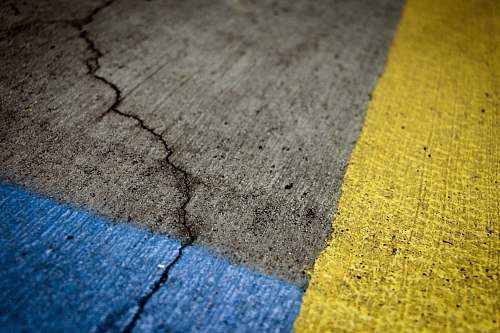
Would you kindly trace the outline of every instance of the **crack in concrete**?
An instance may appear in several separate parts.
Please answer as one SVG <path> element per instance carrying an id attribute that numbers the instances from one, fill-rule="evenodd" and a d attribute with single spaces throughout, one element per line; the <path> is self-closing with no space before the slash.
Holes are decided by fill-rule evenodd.
<path id="1" fill-rule="evenodd" d="M 165 267 L 162 273 L 149 290 L 136 301 L 135 310 L 134 315 L 121 332 L 126 333 L 131 332 L 135 327 L 142 314 L 147 303 L 160 288 L 165 284 L 168 279 L 170 271 L 180 259 L 182 257 L 184 249 L 192 245 L 197 238 L 187 222 L 187 207 L 191 199 L 192 188 L 191 187 L 191 177 L 189 173 L 171 161 L 173 151 L 169 146 L 163 136 L 147 125 L 144 120 L 135 115 L 126 113 L 118 109 L 122 96 L 121 91 L 116 84 L 97 74 L 100 67 L 99 60 L 103 54 L 90 37 L 84 27 L 92 22 L 95 16 L 102 10 L 110 6 L 115 0 L 111 0 L 94 9 L 87 17 L 80 21 L 71 21 L 69 23 L 80 31 L 80 36 L 87 44 L 93 55 L 85 61 L 88 70 L 87 74 L 104 83 L 114 91 L 115 97 L 113 104 L 98 118 L 101 119 L 106 115 L 112 112 L 124 117 L 134 119 L 142 129 L 153 135 L 156 139 L 160 141 L 165 151 L 165 160 L 175 171 L 181 175 L 183 191 L 185 199 L 180 209 L 178 218 L 184 228 L 187 239 L 182 240 L 177 254 L 173 261 Z M 107 326 L 112 324 L 109 322 Z"/>
<path id="2" fill-rule="evenodd" d="M 137 301 L 136 310 L 133 317 L 125 327 L 122 331 L 122 333 L 130 333 L 135 327 L 143 312 L 145 307 L 148 302 L 159 289 L 165 284 L 168 279 L 171 268 L 179 261 L 183 254 L 185 248 L 192 245 L 194 239 L 187 242 L 183 243 L 179 250 L 178 254 L 172 262 L 166 267 L 162 273 L 161 277 L 155 282 L 150 290 Z"/>

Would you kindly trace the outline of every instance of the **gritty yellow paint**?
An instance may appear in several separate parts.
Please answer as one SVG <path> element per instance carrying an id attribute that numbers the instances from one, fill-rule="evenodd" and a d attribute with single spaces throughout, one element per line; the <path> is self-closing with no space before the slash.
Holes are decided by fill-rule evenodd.
<path id="1" fill-rule="evenodd" d="M 362 133 L 354 150 L 346 173 L 330 240 L 316 261 L 295 328 L 297 332 L 429 331 L 444 332 L 500 332 L 500 281 L 499 277 L 500 247 L 500 193 L 499 188 L 500 150 L 500 0 L 408 0 L 389 54 L 385 70 L 373 94 Z"/>

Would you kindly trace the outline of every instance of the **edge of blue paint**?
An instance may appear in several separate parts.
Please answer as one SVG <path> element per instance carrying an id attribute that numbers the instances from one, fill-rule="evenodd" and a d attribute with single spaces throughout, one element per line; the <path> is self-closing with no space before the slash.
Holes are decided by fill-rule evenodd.
<path id="1" fill-rule="evenodd" d="M 97 332 L 121 332 L 138 310 L 138 300 L 150 291 L 160 278 L 164 269 L 175 260 L 181 245 L 180 240 L 126 224 L 114 224 L 106 219 L 31 192 L 18 186 L 0 180 L 0 298 L 0 332 L 64 332 L 68 331 Z M 150 297 L 134 327 L 134 332 L 281 332 L 292 331 L 294 320 L 299 311 L 303 290 L 291 283 L 258 273 L 246 267 L 234 264 L 227 258 L 215 255 L 209 250 L 197 244 L 184 249 L 181 258 L 171 267 L 167 281 Z"/>

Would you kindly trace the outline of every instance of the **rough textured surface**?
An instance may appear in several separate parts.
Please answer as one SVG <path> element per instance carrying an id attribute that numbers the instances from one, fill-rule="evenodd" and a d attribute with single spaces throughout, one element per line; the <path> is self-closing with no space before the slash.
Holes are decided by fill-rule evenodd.
<path id="1" fill-rule="evenodd" d="M 27 2 L 7 1 L 2 4 L 1 54 L 0 176 L 117 219 L 135 221 L 159 231 L 209 244 L 235 259 L 302 284 L 305 280 L 304 270 L 310 267 L 329 232 L 331 216 L 348 154 L 360 128 L 369 93 L 383 64 L 385 51 L 398 17 L 401 1 L 380 0 L 324 1 L 159 1 L 125 1 L 103 2 Z"/>
<path id="2" fill-rule="evenodd" d="M 160 278 L 164 269 L 176 259 L 181 243 L 177 241 L 126 225 L 114 225 L 86 213 L 28 193 L 11 185 L 0 183 L 0 266 L 0 296 L 2 300 L 0 307 L 0 332 L 68 332 L 72 331 L 89 332 L 121 331 L 133 317 L 139 300 Z"/>
<path id="3" fill-rule="evenodd" d="M 179 241 L 126 225 L 113 225 L 103 219 L 27 192 L 11 185 L 0 183 L 0 298 L 0 332 L 199 332 L 282 332 L 291 331 L 294 319 L 299 309 L 302 291 L 294 285 L 267 277 L 240 266 L 233 265 L 226 259 L 216 256 L 197 246 L 188 247 L 182 257 L 180 253 L 181 245 Z"/>
<path id="4" fill-rule="evenodd" d="M 245 267 L 230 264 L 229 260 L 214 256 L 198 246 L 191 246 L 185 250 L 182 257 L 176 265 L 172 267 L 167 285 L 159 290 L 145 307 L 144 312 L 136 326 L 136 330 L 142 332 L 292 332 L 293 323 L 299 311 L 303 291 L 295 285 L 251 272 Z"/>
<path id="5" fill-rule="evenodd" d="M 297 332 L 362 332 L 366 331 L 387 332 L 500 332 L 500 190 L 498 185 L 500 169 L 500 5 L 498 1 L 413 0 L 407 2 L 384 72 L 375 90 L 360 138 L 349 161 L 331 237 L 327 247 L 317 259 L 295 328 Z"/>

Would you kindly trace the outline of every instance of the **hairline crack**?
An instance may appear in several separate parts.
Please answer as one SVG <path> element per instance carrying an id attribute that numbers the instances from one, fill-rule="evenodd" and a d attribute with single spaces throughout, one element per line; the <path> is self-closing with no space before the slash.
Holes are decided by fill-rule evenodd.
<path id="1" fill-rule="evenodd" d="M 146 293 L 141 296 L 136 302 L 134 314 L 127 324 L 122 330 L 123 333 L 131 332 L 135 327 L 141 316 L 147 303 L 160 288 L 165 284 L 168 279 L 170 271 L 181 258 L 185 249 L 194 243 L 196 236 L 187 222 L 187 207 L 189 204 L 192 196 L 191 177 L 189 173 L 171 161 L 173 151 L 169 146 L 164 137 L 146 124 L 144 120 L 133 114 L 126 113 L 118 109 L 122 99 L 121 91 L 117 85 L 96 73 L 100 69 L 99 59 L 104 55 L 85 29 L 85 26 L 91 23 L 96 15 L 102 10 L 110 6 L 115 0 L 111 0 L 96 8 L 82 20 L 68 22 L 74 27 L 80 31 L 80 37 L 86 42 L 88 49 L 94 54 L 85 60 L 87 68 L 87 74 L 104 83 L 114 91 L 115 97 L 113 104 L 99 117 L 101 118 L 112 112 L 124 117 L 134 119 L 138 124 L 140 128 L 146 131 L 156 138 L 162 145 L 165 151 L 165 160 L 175 171 L 181 175 L 183 191 L 185 199 L 180 209 L 178 217 L 185 231 L 187 238 L 182 240 L 176 256 L 172 262 L 164 268 L 160 276 Z"/>

